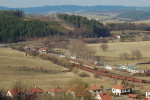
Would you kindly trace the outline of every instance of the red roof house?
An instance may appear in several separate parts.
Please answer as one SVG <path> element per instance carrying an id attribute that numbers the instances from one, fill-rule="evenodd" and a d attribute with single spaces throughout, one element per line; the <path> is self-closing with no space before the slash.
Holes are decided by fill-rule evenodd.
<path id="1" fill-rule="evenodd" d="M 54 96 L 55 93 L 65 93 L 65 90 L 64 90 L 60 87 L 57 86 L 55 87 L 51 89 L 50 88 L 50 93 Z"/>
<path id="2" fill-rule="evenodd" d="M 120 84 L 121 85 L 117 85 L 112 88 L 112 93 L 113 93 L 120 96 L 121 94 L 125 94 L 130 93 L 130 87 L 128 87 L 124 85 Z"/>
<path id="3" fill-rule="evenodd" d="M 137 100 L 138 95 L 136 94 L 129 94 L 129 98 L 126 100 Z"/>
<path id="4" fill-rule="evenodd" d="M 7 93 L 5 94 L 8 96 L 13 97 L 19 95 L 24 94 L 24 93 L 23 89 L 19 88 L 20 89 L 9 89 Z"/>
<path id="5" fill-rule="evenodd" d="M 102 100 L 112 100 L 112 99 L 108 92 L 104 92 L 106 93 L 99 93 L 95 98 L 95 99 Z"/>
<path id="6" fill-rule="evenodd" d="M 102 93 L 102 88 L 101 88 L 98 86 L 94 84 L 92 84 L 86 89 L 93 95 L 97 95 L 98 93 Z"/>
<path id="7" fill-rule="evenodd" d="M 46 92 L 41 89 L 35 86 L 29 89 L 31 90 L 27 91 L 31 94 L 38 94 L 36 95 L 41 94 L 45 93 Z"/>

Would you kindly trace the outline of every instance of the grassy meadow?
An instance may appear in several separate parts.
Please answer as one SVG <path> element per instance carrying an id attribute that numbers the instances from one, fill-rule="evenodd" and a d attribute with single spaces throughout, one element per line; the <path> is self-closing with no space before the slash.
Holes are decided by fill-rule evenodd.
<path id="1" fill-rule="evenodd" d="M 69 72 L 65 73 L 59 72 L 64 68 L 52 63 L 52 62 L 44 60 L 41 60 L 40 58 L 28 56 L 24 56 L 24 52 L 17 51 L 9 48 L 0 48 L 0 87 L 4 87 L 5 91 L 6 90 L 10 88 L 13 88 L 14 85 L 17 80 L 21 80 L 22 84 L 27 87 L 33 86 L 35 85 L 47 91 L 54 86 L 59 86 L 65 89 L 69 87 L 71 85 L 67 85 L 73 80 L 71 79 L 80 79 L 84 81 L 89 84 L 95 83 L 96 84 L 99 86 L 104 86 L 105 88 L 109 88 L 115 85 L 115 83 L 113 82 L 106 82 L 104 81 L 109 80 L 109 78 L 103 78 L 97 79 L 99 78 L 94 78 L 93 73 L 86 72 L 90 75 L 90 81 L 88 76 L 86 79 L 86 77 L 82 78 L 72 72 Z M 42 67 L 49 70 L 54 70 L 58 72 L 53 73 L 49 72 L 45 72 L 34 70 L 24 69 L 20 68 L 20 66 L 24 66 L 35 69 L 37 68 L 41 68 Z M 79 70 L 79 73 L 84 71 Z"/>
<path id="2" fill-rule="evenodd" d="M 139 42 L 120 42 L 108 43 L 108 51 L 102 51 L 100 47 L 101 44 L 89 44 L 88 46 L 95 49 L 96 53 L 96 55 L 101 56 L 105 56 L 107 60 L 105 61 L 111 64 L 124 64 L 128 63 L 131 64 L 135 64 L 143 62 L 149 62 L 150 60 L 150 51 L 149 53 L 150 47 L 150 41 L 141 41 Z M 131 50 L 138 50 L 136 49 L 140 50 L 140 51 L 142 54 L 142 59 L 138 60 L 121 60 L 119 57 L 120 54 L 126 52 L 128 52 L 130 55 Z"/>

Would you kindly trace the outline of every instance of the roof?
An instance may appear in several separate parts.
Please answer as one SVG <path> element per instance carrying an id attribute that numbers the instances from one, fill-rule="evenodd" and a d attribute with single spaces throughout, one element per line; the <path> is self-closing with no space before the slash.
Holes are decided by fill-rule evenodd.
<path id="1" fill-rule="evenodd" d="M 45 92 L 41 89 L 35 86 L 31 88 L 30 87 L 29 93 L 33 93 L 31 94 L 38 93 L 43 93 Z"/>
<path id="2" fill-rule="evenodd" d="M 94 84 L 91 84 L 88 88 L 88 90 L 101 90 L 103 89 L 98 86 Z"/>
<path id="3" fill-rule="evenodd" d="M 17 95 L 19 93 L 24 93 L 23 89 L 19 88 L 20 89 L 11 89 L 9 90 L 12 96 Z"/>
<path id="4" fill-rule="evenodd" d="M 57 92 L 58 93 L 65 92 L 61 87 L 57 87 L 57 86 L 53 88 L 49 91 L 52 93 Z"/>
<path id="5" fill-rule="evenodd" d="M 136 98 L 137 98 L 137 94 L 129 94 L 129 97 Z"/>
<path id="6" fill-rule="evenodd" d="M 150 92 L 150 87 L 146 89 L 146 92 Z"/>
<path id="7" fill-rule="evenodd" d="M 148 98 L 144 98 L 143 100 L 148 100 Z"/>
<path id="8" fill-rule="evenodd" d="M 119 89 L 127 89 L 131 88 L 124 85 L 120 84 L 120 85 L 115 86 L 112 88 Z"/>
<path id="9" fill-rule="evenodd" d="M 108 92 L 104 92 L 106 93 L 99 93 L 99 97 L 100 96 L 102 100 L 112 100 L 112 99 Z"/>

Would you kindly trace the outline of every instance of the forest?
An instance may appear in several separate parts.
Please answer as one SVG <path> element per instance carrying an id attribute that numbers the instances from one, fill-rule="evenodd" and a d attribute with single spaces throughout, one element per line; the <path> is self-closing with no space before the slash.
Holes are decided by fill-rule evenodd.
<path id="1" fill-rule="evenodd" d="M 49 22 L 32 19 L 30 19 L 20 18 L 24 16 L 25 15 L 21 12 L 23 11 L 16 11 L 14 14 L 14 11 L 11 11 L 7 12 L 1 11 L 0 14 L 0 42 L 14 42 L 26 40 L 30 38 L 35 38 L 48 36 L 52 36 L 56 34 L 63 34 L 63 32 L 62 32 L 56 28 L 59 27 L 58 23 L 53 21 Z M 56 27 L 51 27 L 51 26 L 55 26 Z"/>

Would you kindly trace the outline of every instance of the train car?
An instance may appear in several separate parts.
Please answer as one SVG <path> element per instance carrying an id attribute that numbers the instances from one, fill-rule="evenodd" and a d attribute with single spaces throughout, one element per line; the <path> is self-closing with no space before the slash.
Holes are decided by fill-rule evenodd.
<path id="1" fill-rule="evenodd" d="M 126 77 L 126 80 L 129 81 L 134 81 L 134 78 L 130 77 Z"/>
<path id="2" fill-rule="evenodd" d="M 144 83 L 144 80 L 135 78 L 134 79 L 133 81 L 136 82 Z"/>
<path id="3" fill-rule="evenodd" d="M 114 74 L 112 74 L 112 77 L 118 79 L 120 77 L 118 75 Z"/>
<path id="4" fill-rule="evenodd" d="M 119 76 L 118 78 L 121 80 L 125 80 L 127 78 L 124 76 Z"/>
<path id="5" fill-rule="evenodd" d="M 98 68 L 97 70 L 105 73 L 106 71 L 106 70 L 102 68 Z"/>
<path id="6" fill-rule="evenodd" d="M 112 77 L 112 75 L 107 73 L 106 75 L 105 73 L 105 76 L 110 77 Z"/>

